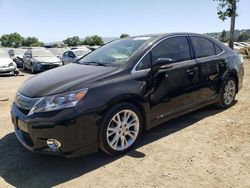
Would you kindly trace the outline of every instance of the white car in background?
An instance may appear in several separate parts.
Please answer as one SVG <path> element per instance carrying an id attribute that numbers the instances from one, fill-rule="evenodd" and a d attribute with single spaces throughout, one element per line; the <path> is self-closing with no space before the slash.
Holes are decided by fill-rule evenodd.
<path id="1" fill-rule="evenodd" d="M 18 75 L 19 73 L 19 71 L 18 71 L 16 63 L 11 59 L 8 53 L 0 49 L 0 73 L 1 75 L 6 74 Z"/>
<path id="2" fill-rule="evenodd" d="M 64 52 L 68 50 L 67 48 L 45 48 L 48 50 L 52 53 L 59 58 L 61 57 Z"/>
<path id="3" fill-rule="evenodd" d="M 64 52 L 60 58 L 62 61 L 64 65 L 66 64 L 73 63 L 74 63 L 80 58 L 91 52 L 91 50 L 86 47 L 80 47 L 82 48 L 78 48 L 66 51 L 67 52 Z"/>
<path id="4" fill-rule="evenodd" d="M 12 49 L 10 49 L 9 48 L 8 53 L 11 59 L 13 59 L 13 60 L 16 64 L 18 69 L 19 68 L 23 68 L 23 56 L 26 51 L 26 49 L 16 48 Z"/>

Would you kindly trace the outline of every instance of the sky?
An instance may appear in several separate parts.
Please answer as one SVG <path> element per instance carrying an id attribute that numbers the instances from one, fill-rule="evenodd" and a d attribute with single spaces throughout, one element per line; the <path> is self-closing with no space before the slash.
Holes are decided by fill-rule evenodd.
<path id="1" fill-rule="evenodd" d="M 38 37 L 40 41 L 47 42 L 61 41 L 68 37 L 75 36 L 85 37 L 96 34 L 105 37 L 118 37 L 123 33 L 127 33 L 131 35 L 136 35 L 154 33 L 183 32 L 194 32 L 198 33 L 217 32 L 224 30 L 229 30 L 230 23 L 229 20 L 224 22 L 218 19 L 217 12 L 217 8 L 218 2 L 211 0 L 0 0 L 0 35 L 15 32 L 19 32 L 23 37 L 32 36 Z M 236 29 L 250 29 L 250 0 L 239 0 L 237 13 L 239 14 L 236 20 Z"/>

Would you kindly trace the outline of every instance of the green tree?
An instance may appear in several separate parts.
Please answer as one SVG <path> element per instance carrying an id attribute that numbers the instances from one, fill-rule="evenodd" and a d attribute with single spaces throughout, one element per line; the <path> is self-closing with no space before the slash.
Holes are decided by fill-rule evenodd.
<path id="1" fill-rule="evenodd" d="M 30 47 L 41 46 L 42 44 L 43 43 L 39 42 L 38 38 L 34 37 L 28 37 L 24 39 L 22 43 L 22 46 L 26 46 Z"/>
<path id="2" fill-rule="evenodd" d="M 100 36 L 96 35 L 92 36 L 88 36 L 84 39 L 83 43 L 84 45 L 95 46 L 100 46 L 104 44 L 103 40 Z"/>
<path id="3" fill-rule="evenodd" d="M 226 31 L 224 29 L 219 37 L 219 40 L 223 42 L 227 42 Z"/>
<path id="4" fill-rule="evenodd" d="M 237 2 L 239 2 L 239 0 L 213 0 L 219 2 L 218 9 L 217 7 L 218 11 L 217 13 L 220 20 L 224 21 L 229 18 L 231 18 L 230 29 L 229 45 L 233 50 L 234 42 L 234 37 L 235 23 L 235 19 L 237 15 L 236 12 L 237 6 Z"/>
<path id="5" fill-rule="evenodd" d="M 124 33 L 120 35 L 120 38 L 125 38 L 131 36 L 128 34 Z"/>
<path id="6" fill-rule="evenodd" d="M 2 46 L 5 47 L 20 47 L 24 39 L 19 33 L 15 32 L 15 33 L 6 34 L 2 35 L 0 39 L 1 43 Z"/>
<path id="7" fill-rule="evenodd" d="M 240 42 L 245 42 L 249 40 L 250 39 L 250 35 L 246 34 L 242 34 L 238 37 L 237 41 Z"/>
<path id="8" fill-rule="evenodd" d="M 81 41 L 79 37 L 80 36 L 72 36 L 74 37 L 69 37 L 63 41 L 65 45 L 66 44 L 69 46 L 76 46 L 80 45 Z"/>

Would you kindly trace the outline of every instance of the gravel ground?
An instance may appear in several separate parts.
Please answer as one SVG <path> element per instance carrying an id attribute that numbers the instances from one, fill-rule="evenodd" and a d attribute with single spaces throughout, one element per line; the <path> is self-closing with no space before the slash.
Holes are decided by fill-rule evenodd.
<path id="1" fill-rule="evenodd" d="M 244 86 L 237 96 L 237 103 L 228 110 L 221 111 L 211 106 L 204 108 L 192 113 L 170 121 L 145 133 L 140 144 L 136 149 L 121 157 L 110 157 L 100 152 L 92 155 L 73 159 L 68 159 L 34 154 L 26 150 L 17 140 L 13 132 L 13 128 L 10 117 L 10 107 L 16 91 L 23 81 L 31 76 L 27 73 L 21 77 L 0 77 L 0 100 L 8 97 L 9 101 L 0 101 L 0 187 L 50 187 L 54 186 L 63 187 L 193 187 L 250 187 L 250 91 L 250 61 L 245 61 L 245 69 Z"/>

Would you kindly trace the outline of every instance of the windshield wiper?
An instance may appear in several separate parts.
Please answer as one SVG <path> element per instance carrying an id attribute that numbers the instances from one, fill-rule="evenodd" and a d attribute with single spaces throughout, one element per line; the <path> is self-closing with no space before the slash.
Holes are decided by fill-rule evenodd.
<path id="1" fill-rule="evenodd" d="M 107 64 L 99 62 L 91 61 L 93 62 L 84 62 L 79 64 L 88 65 L 93 65 L 91 64 L 98 66 L 109 66 Z M 79 63 L 78 61 L 77 63 Z"/>

